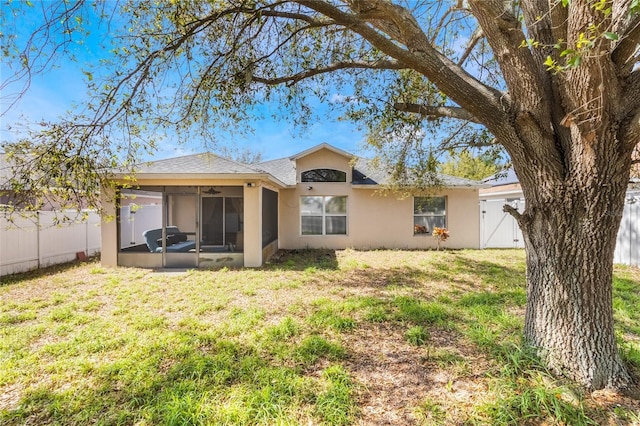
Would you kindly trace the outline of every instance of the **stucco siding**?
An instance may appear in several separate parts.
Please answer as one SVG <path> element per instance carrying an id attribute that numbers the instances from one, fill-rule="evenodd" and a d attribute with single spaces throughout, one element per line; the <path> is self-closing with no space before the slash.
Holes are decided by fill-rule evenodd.
<path id="1" fill-rule="evenodd" d="M 435 248 L 437 242 L 429 235 L 413 235 L 413 197 L 400 198 L 393 194 L 385 195 L 376 190 L 370 189 L 354 188 L 348 183 L 313 183 L 313 190 L 306 190 L 307 184 L 299 184 L 297 189 L 281 190 L 280 219 L 280 232 L 279 247 L 285 249 L 319 248 L 340 249 L 349 247 L 359 249 L 392 248 L 404 249 Z M 301 235 L 300 222 L 300 197 L 306 195 L 322 195 L 347 196 L 347 235 L 312 236 Z M 447 226 L 452 236 L 444 245 L 450 248 L 479 248 L 479 214 L 477 189 L 452 189 L 437 193 L 447 197 Z"/>

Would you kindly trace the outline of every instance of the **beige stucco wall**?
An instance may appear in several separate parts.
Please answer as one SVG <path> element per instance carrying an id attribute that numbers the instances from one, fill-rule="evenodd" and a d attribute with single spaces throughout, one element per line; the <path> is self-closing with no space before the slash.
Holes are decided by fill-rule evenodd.
<path id="1" fill-rule="evenodd" d="M 262 187 L 257 184 L 252 187 L 245 186 L 244 191 L 244 265 L 247 267 L 258 267 L 262 265 L 262 210 L 261 206 L 262 196 Z"/>
<path id="2" fill-rule="evenodd" d="M 322 248 L 338 249 L 343 248 L 369 249 L 384 248 L 414 249 L 419 248 L 436 248 L 436 241 L 429 235 L 413 235 L 413 197 L 399 198 L 393 194 L 385 195 L 376 190 L 352 188 L 351 184 L 325 183 L 313 183 L 313 190 L 306 190 L 306 184 L 301 184 L 295 189 L 280 191 L 281 201 L 279 246 L 283 249 Z M 447 226 L 451 235 L 445 246 L 451 248 L 479 248 L 480 223 L 479 222 L 478 193 L 476 189 L 452 189 L 429 195 L 447 196 Z M 347 195 L 347 235 L 313 236 L 300 234 L 300 197 L 304 195 Z"/>
<path id="3" fill-rule="evenodd" d="M 104 187 L 101 193 L 101 204 L 103 211 L 101 226 L 101 265 L 107 267 L 113 267 L 117 266 L 117 256 L 118 252 L 117 243 L 117 233 L 118 231 L 116 217 L 116 210 L 113 201 L 113 197 L 110 190 Z"/>
<path id="4" fill-rule="evenodd" d="M 280 191 L 280 206 L 279 247 L 283 249 L 322 248 L 338 249 L 345 248 L 367 249 L 384 248 L 436 248 L 436 241 L 429 235 L 413 235 L 413 197 L 401 198 L 393 194 L 385 195 L 379 190 L 351 186 L 351 167 L 347 158 L 328 150 L 321 150 L 297 161 L 298 182 L 303 171 L 315 168 L 332 168 L 348 172 L 347 183 L 299 183 L 295 189 L 285 189 Z M 480 225 L 477 189 L 448 189 L 432 195 L 447 196 L 447 226 L 452 236 L 444 245 L 450 248 L 479 248 Z M 301 235 L 300 220 L 300 197 L 305 195 L 317 196 L 324 195 L 347 196 L 347 235 L 313 236 Z"/>

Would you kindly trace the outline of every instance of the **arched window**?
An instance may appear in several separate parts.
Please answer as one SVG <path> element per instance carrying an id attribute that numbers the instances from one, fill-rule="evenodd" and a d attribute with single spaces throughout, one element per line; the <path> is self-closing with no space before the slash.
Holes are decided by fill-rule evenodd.
<path id="1" fill-rule="evenodd" d="M 301 175 L 301 182 L 346 182 L 346 173 L 342 171 L 331 169 L 314 169 L 312 170 L 304 171 Z"/>

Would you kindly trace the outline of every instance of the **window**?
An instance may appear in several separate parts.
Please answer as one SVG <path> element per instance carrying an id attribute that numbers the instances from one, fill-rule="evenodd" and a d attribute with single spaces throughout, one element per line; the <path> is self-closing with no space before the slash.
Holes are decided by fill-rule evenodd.
<path id="1" fill-rule="evenodd" d="M 267 189 L 263 187 L 263 191 L 262 224 L 263 222 L 262 231 L 262 247 L 264 248 L 270 243 L 278 238 L 278 193 Z"/>
<path id="2" fill-rule="evenodd" d="M 346 235 L 347 231 L 347 196 L 303 196 L 301 199 L 301 231 L 302 235 Z"/>
<path id="3" fill-rule="evenodd" d="M 315 169 L 311 170 L 302 172 L 301 177 L 302 182 L 346 182 L 346 173 L 342 171 L 331 169 Z"/>
<path id="4" fill-rule="evenodd" d="M 414 235 L 425 234 L 431 234 L 434 227 L 446 228 L 446 197 L 414 197 Z"/>

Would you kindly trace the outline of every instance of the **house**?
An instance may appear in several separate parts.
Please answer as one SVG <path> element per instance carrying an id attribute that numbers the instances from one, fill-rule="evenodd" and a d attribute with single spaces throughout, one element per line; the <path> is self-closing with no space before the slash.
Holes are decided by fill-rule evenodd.
<path id="1" fill-rule="evenodd" d="M 115 216 L 116 220 L 102 222 L 102 262 L 105 266 L 178 267 L 260 266 L 279 249 L 327 248 L 332 249 L 374 249 L 378 248 L 423 249 L 436 248 L 436 241 L 431 236 L 432 227 L 447 227 L 452 235 L 445 245 L 450 248 L 480 248 L 479 232 L 478 191 L 482 183 L 443 175 L 444 187 L 435 194 L 419 193 L 404 198 L 381 190 L 389 177 L 373 167 L 369 162 L 328 144 L 321 144 L 290 157 L 256 164 L 243 164 L 208 153 L 151 162 L 136 167 L 135 189 L 124 186 L 119 191 L 119 208 L 112 202 L 103 206 L 107 214 Z M 113 177 L 122 184 L 128 182 L 127 173 L 118 172 Z"/>
<path id="2" fill-rule="evenodd" d="M 526 203 L 518 178 L 513 169 L 509 169 L 482 180 L 487 186 L 479 189 L 480 207 L 480 232 L 481 248 L 524 248 L 524 240 L 516 220 L 508 213 L 504 212 L 502 208 L 505 204 L 509 204 L 520 211 L 524 211 Z M 618 234 L 614 260 L 617 263 L 640 266 L 640 179 L 632 178 L 628 186 L 624 209 Z"/>

